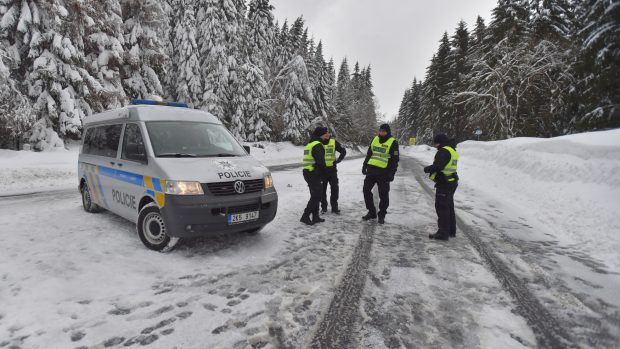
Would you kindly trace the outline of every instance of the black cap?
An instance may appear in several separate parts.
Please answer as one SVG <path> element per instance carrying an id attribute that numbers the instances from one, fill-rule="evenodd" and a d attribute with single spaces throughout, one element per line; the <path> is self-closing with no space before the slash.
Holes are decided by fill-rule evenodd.
<path id="1" fill-rule="evenodd" d="M 379 128 L 380 132 L 382 130 L 388 132 L 386 133 L 391 133 L 391 129 L 389 124 L 382 124 L 382 126 L 381 124 Z"/>
<path id="2" fill-rule="evenodd" d="M 437 134 L 433 139 L 433 143 L 436 144 L 444 145 L 449 143 L 450 142 L 450 138 L 445 134 L 441 133 L 442 134 Z"/>
<path id="3" fill-rule="evenodd" d="M 313 137 L 315 138 L 319 138 L 325 134 L 328 133 L 328 128 L 326 127 L 318 126 L 320 127 L 316 127 L 312 134 Z"/>

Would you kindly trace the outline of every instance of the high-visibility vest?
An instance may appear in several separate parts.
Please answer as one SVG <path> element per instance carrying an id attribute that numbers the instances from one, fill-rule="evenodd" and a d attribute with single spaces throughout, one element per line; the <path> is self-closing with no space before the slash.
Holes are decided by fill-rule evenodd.
<path id="1" fill-rule="evenodd" d="M 459 155 L 455 149 L 449 146 L 445 146 L 441 148 L 448 150 L 451 156 L 451 157 L 448 163 L 441 172 L 443 173 L 445 177 L 448 182 L 452 182 L 456 181 L 457 165 L 458 165 Z M 436 173 L 432 173 L 430 177 L 431 180 L 436 181 Z"/>
<path id="2" fill-rule="evenodd" d="M 316 161 L 312 155 L 312 150 L 316 145 L 322 143 L 318 141 L 312 141 L 305 146 L 304 151 L 303 164 L 303 168 L 311 172 L 314 171 L 315 167 Z"/>
<path id="3" fill-rule="evenodd" d="M 336 143 L 335 139 L 331 138 L 328 143 L 327 145 L 323 144 L 325 151 L 325 162 L 327 167 L 333 167 L 336 159 Z"/>
<path id="4" fill-rule="evenodd" d="M 395 140 L 392 136 L 384 143 L 380 143 L 380 137 L 376 136 L 373 140 L 371 144 L 371 148 L 372 154 L 368 164 L 379 168 L 387 168 L 390 157 L 391 159 L 390 151 L 391 147 Z"/>

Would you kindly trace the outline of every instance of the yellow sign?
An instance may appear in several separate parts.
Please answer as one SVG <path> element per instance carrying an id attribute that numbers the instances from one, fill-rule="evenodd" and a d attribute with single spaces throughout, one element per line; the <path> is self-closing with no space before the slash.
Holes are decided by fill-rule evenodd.
<path id="1" fill-rule="evenodd" d="M 411 137 L 409 140 L 409 145 L 416 145 L 416 137 Z"/>

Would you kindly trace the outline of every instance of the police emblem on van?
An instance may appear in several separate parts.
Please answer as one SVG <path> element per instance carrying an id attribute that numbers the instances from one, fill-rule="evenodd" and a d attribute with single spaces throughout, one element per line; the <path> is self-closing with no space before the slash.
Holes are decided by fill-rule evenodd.
<path id="1" fill-rule="evenodd" d="M 228 160 L 221 160 L 217 161 L 214 161 L 214 164 L 223 170 L 232 170 L 236 168 L 235 164 Z"/>
<path id="2" fill-rule="evenodd" d="M 236 181 L 234 184 L 234 190 L 239 194 L 243 194 L 245 191 L 245 184 L 241 181 Z"/>

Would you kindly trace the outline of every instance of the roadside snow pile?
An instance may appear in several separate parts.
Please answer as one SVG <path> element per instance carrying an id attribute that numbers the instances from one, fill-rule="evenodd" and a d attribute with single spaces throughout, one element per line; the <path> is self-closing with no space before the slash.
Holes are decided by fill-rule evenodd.
<path id="1" fill-rule="evenodd" d="M 248 142 L 250 143 L 243 143 L 251 147 L 250 155 L 257 159 L 263 164 L 267 166 L 300 163 L 303 155 L 303 146 L 296 146 L 289 142 L 279 142 L 275 143 L 267 142 Z"/>
<path id="2" fill-rule="evenodd" d="M 301 165 L 304 150 L 304 146 L 298 146 L 294 145 L 290 142 L 279 142 L 275 143 L 267 142 L 249 142 L 243 144 L 251 147 L 251 155 L 266 166 L 271 166 L 287 164 L 297 164 Z M 359 150 L 347 148 L 347 157 L 358 155 L 360 154 Z"/>
<path id="3" fill-rule="evenodd" d="M 56 148 L 46 152 L 16 151 L 0 149 L 0 195 L 22 193 L 42 190 L 65 189 L 77 187 L 77 171 L 78 147 L 68 150 L 61 148 Z"/>
<path id="4" fill-rule="evenodd" d="M 620 132 L 615 130 L 579 134 L 547 139 L 521 138 L 492 142 L 478 142 L 470 141 L 459 144 L 458 149 L 461 156 L 459 163 L 460 184 L 463 188 L 472 189 L 473 198 L 467 197 L 483 205 L 498 203 L 506 208 L 508 212 L 518 213 L 519 217 L 525 217 L 540 235 L 534 236 L 518 236 L 520 238 L 536 240 L 552 238 L 565 246 L 581 250 L 602 262 L 612 271 L 620 270 L 620 216 Z M 408 147 L 404 152 L 429 164 L 436 151 L 427 146 Z M 463 205 L 464 194 L 457 191 L 455 198 L 457 205 Z"/>

